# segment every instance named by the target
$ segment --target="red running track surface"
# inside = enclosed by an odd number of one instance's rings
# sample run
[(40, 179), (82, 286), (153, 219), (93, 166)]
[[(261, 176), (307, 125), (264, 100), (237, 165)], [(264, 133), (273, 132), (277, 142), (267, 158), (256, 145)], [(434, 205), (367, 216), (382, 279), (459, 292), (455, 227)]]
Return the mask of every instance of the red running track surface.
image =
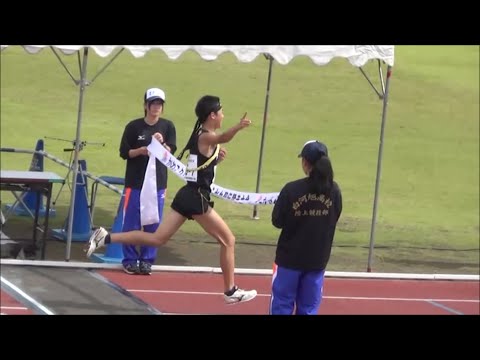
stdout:
[[(478, 281), (362, 279), (332, 278), (326, 277), (324, 287), (324, 295), (319, 314), (373, 315), (378, 314), (438, 315), (468, 314), (480, 315), (480, 286)], [(223, 283), (221, 274), (203, 273), (155, 272), (151, 276), (129, 275), (117, 270), (101, 270), (100, 274), (164, 313), (175, 314), (268, 314), (270, 295), (271, 277), (264, 275), (236, 275), (236, 284), (245, 289), (257, 289), (258, 297), (249, 302), (232, 305), (225, 305), (222, 295)]]
[(32, 310), (26, 307), (21, 303), (12, 297), (5, 291), (1, 290), (1, 304), (0, 311), (2, 315), (33, 315), (34, 313)]
[[(319, 314), (344, 314), (349, 315), (374, 314), (397, 314), (420, 315), (465, 314), (480, 315), (480, 286), (478, 281), (418, 280), (361, 279), (334, 278), (327, 277), (325, 281), (323, 300)], [(256, 289), (259, 296), (250, 302), (232, 305), (227, 305), (223, 302), (222, 291), (223, 283), (221, 274), (180, 272), (155, 272), (150, 276), (128, 275), (118, 270), (102, 270), (98, 272), (114, 284), (118, 285), (162, 312), (168, 314), (268, 314), (271, 276), (261, 275), (236, 275), (237, 284), (246, 289)], [(2, 290), (1, 295), (1, 314), (34, 314), (34, 312)]]

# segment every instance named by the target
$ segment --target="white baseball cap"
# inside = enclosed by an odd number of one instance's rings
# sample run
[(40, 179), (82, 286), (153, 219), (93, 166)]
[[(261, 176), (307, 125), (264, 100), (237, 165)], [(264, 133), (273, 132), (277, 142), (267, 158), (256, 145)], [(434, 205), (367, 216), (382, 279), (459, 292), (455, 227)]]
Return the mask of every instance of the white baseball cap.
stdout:
[(144, 99), (145, 102), (149, 102), (157, 99), (161, 99), (164, 103), (166, 99), (165, 93), (164, 91), (158, 88), (150, 88), (145, 92)]

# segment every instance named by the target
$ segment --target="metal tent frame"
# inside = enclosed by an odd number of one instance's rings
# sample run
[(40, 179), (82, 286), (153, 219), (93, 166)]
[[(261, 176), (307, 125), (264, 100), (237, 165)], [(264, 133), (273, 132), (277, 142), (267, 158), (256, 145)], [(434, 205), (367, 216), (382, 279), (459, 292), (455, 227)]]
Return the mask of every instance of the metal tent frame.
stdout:
[[(150, 48), (139, 46), (119, 46), (120, 48), (114, 55), (98, 72), (89, 82), (87, 78), (87, 67), (89, 50), (90, 46), (68, 46), (49, 46), (71, 78), (79, 88), (79, 97), (76, 133), (74, 146), (73, 177), (73, 182), (68, 219), (69, 218), (65, 259), (69, 262), (70, 258), (74, 212), (74, 207), (77, 177), (79, 169), (79, 159), (81, 132), (81, 127), (83, 112), (84, 94), (87, 86), (90, 86), (107, 67), (128, 47), (133, 52), (146, 52)], [(391, 64), (387, 64), (386, 81), (383, 76), (381, 59), (377, 59), (378, 63), (380, 81), (382, 86), (381, 91), (377, 90), (360, 65), (358, 67), (378, 96), (383, 104), (376, 175), (374, 201), (370, 233), (369, 250), (367, 268), (367, 272), (371, 272), (377, 216), (383, 153), (384, 138), (389, 92), (393, 63), (393, 55)], [(269, 104), (273, 63), (276, 59), (272, 54), (274, 50), (274, 46), (237, 46), (237, 57), (248, 55), (244, 62), (252, 61), (259, 54), (263, 54), (269, 62), (265, 102), (256, 185), (256, 192), (260, 192), (261, 172), (263, 159), (264, 145)], [(77, 53), (80, 72), (80, 78), (76, 80), (57, 52), (55, 48), (62, 48), (66, 54)], [(219, 54), (214, 54), (219, 46), (176, 46), (174, 58), (190, 48), (198, 52), (205, 51), (201, 56), (206, 60), (214, 60)], [(22, 46), (29, 52), (36, 53), (46, 46)], [(110, 54), (117, 46), (104, 46)], [(257, 204), (253, 210), (253, 219), (258, 219), (257, 212)], [(281, 64), (287, 64), (292, 58), (282, 58)], [(169, 46), (152, 46), (152, 48), (165, 48)], [(9, 45), (2, 45), (1, 50), (5, 49)], [(292, 56), (303, 55), (306, 53), (299, 53)], [(28, 50), (31, 48), (38, 48), (33, 51)], [(83, 49), (83, 56), (79, 55)], [(261, 51), (262, 49), (272, 51)], [(317, 62), (318, 58), (313, 60)], [(346, 46), (338, 46), (344, 48)], [(346, 57), (342, 55), (336, 55)]]
[[(373, 252), (375, 240), (375, 231), (377, 218), (378, 200), (380, 188), (380, 182), (382, 166), (383, 152), (384, 136), (387, 113), (387, 109), (391, 76), (392, 72), (392, 66), (387, 64), (387, 75), (386, 80), (384, 80), (381, 61), (378, 60), (379, 79), (382, 86), (381, 91), (377, 89), (361, 66), (359, 69), (382, 102), (383, 106), (382, 111), (377, 168), (376, 172), (375, 191), (373, 205), (373, 210), (370, 233), (369, 250), (367, 265), (367, 272), (371, 272), (373, 259)], [(269, 65), (266, 92), (266, 96), (263, 119), (262, 131), (258, 165), (256, 185), (256, 193), (260, 193), (261, 172), (263, 160), (264, 146), (266, 127), (268, 116), (269, 101), (272, 75), (273, 58), (270, 54), (265, 54), (266, 59), (269, 60)], [(252, 219), (259, 219), (257, 205), (254, 205)]]

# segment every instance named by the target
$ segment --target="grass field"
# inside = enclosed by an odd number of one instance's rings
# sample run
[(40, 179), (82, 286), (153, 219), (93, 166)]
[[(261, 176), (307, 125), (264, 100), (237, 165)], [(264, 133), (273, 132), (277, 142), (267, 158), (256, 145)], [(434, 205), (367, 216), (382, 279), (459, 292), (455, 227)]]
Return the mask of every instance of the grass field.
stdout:
[[(449, 261), (441, 249), (458, 250), (455, 261), (469, 263), (478, 273), (479, 255), (479, 46), (396, 46), (386, 127), (375, 245), (381, 248), (398, 249), (398, 256), (407, 260), (426, 258)], [(316, 66), (307, 58), (295, 58), (288, 66), (274, 64), (260, 191), (277, 192), (285, 182), (303, 176), (296, 156), (306, 140), (317, 138), (327, 143), (344, 200), (344, 210), (335, 240), (335, 245), (351, 249), (352, 261), (362, 261), (358, 247), (368, 247), (371, 223), (381, 119), (382, 103), (360, 72), (343, 59), (336, 59), (326, 66)], [(216, 181), (220, 186), (241, 191), (255, 192), (268, 66), (263, 56), (248, 64), (240, 63), (230, 54), (223, 55), (215, 62), (206, 62), (194, 53), (188, 53), (173, 62), (161, 52), (152, 52), (138, 59), (125, 52), (86, 89), (81, 138), (86, 144), (80, 156), (87, 161), (87, 170), (95, 175), (123, 176), (125, 164), (118, 154), (118, 144), (125, 124), (133, 118), (142, 116), (142, 97), (146, 87), (159, 86), (167, 92), (167, 102), (164, 115), (175, 122), (179, 147), (183, 147), (195, 122), (193, 107), (199, 97), (207, 93), (220, 95), (224, 107), (226, 128), (235, 124), (244, 112), (248, 112), (254, 124), (227, 145), (229, 159), (219, 166)], [(33, 56), (15, 46), (1, 52), (1, 146), (33, 149), (38, 138), (51, 137), (73, 140), (75, 138), (79, 90), (49, 49)], [(215, 206), (228, 221), (239, 242), (273, 243), (279, 234), (270, 224), (271, 206), (259, 206), (260, 220), (252, 221), (252, 206), (238, 205), (217, 199)], [(111, 226), (118, 203), (118, 195), (106, 189), (100, 189), (94, 224)], [(1, 169), (27, 170), (32, 155), (1, 153)], [(71, 152), (63, 152), (73, 144), (45, 138), (45, 151), (68, 162)], [(62, 224), (67, 213), (70, 194), (65, 186), (58, 197), (56, 224)], [(88, 78), (92, 78), (107, 61), (90, 52)], [(171, 173), (168, 194), (169, 202), (183, 182)], [(197, 225), (189, 221), (177, 236), (201, 234)], [(62, 56), (72, 73), (78, 77), (77, 56)], [(66, 175), (67, 169), (45, 159), (45, 170)], [(377, 63), (363, 67), (378, 88)], [(2, 194), (2, 204), (11, 201), (10, 194)]]

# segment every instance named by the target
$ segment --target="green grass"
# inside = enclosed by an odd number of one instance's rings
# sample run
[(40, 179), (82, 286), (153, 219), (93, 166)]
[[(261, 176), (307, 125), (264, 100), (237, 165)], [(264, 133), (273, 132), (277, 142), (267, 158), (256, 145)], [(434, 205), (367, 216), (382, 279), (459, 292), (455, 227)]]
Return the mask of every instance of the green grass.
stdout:
[[(382, 174), (379, 197), (376, 245), (396, 248), (449, 249), (475, 249), (464, 254), (478, 263), (479, 229), (479, 46), (396, 46), (385, 134)], [(382, 104), (360, 72), (343, 59), (336, 59), (326, 66), (316, 66), (307, 58), (297, 58), (286, 66), (274, 64), (260, 191), (277, 193), (284, 183), (302, 175), (297, 153), (306, 140), (317, 137), (329, 146), (337, 180), (343, 191), (344, 210), (335, 241), (336, 245), (368, 246), (369, 240), (379, 142)], [(142, 94), (148, 86), (161, 86), (167, 93), (165, 116), (175, 121), (179, 147), (185, 144), (194, 123), (194, 104), (200, 96), (207, 93), (220, 95), (226, 115), (224, 127), (232, 126), (246, 110), (254, 124), (228, 144), (228, 160), (219, 166), (216, 182), (222, 187), (251, 192), (255, 191), (268, 65), (263, 56), (248, 64), (240, 63), (230, 54), (223, 55), (215, 62), (206, 62), (194, 53), (186, 53), (173, 62), (161, 52), (152, 52), (137, 60), (126, 51), (86, 89), (81, 135), (83, 141), (107, 143), (105, 147), (87, 144), (80, 156), (87, 161), (88, 171), (96, 175), (123, 176), (125, 163), (118, 157), (118, 144), (126, 121), (142, 115)], [(20, 48), (9, 48), (1, 52), (1, 146), (32, 149), (38, 139), (47, 136), (73, 140), (75, 136), (79, 91), (51, 51), (47, 49), (36, 55), (29, 55)], [(271, 206), (259, 206), (260, 221), (251, 220), (253, 206), (239, 205), (216, 199), (216, 207), (227, 220), (239, 241), (275, 242), (279, 232), (270, 225)], [(118, 195), (101, 188), (97, 203), (96, 224), (111, 226), (118, 203)], [(31, 155), (1, 153), (1, 169), (28, 169)], [(45, 139), (46, 151), (68, 162), (71, 153), (62, 152), (70, 143)], [(100, 58), (90, 51), (88, 78), (92, 78), (108, 59)], [(182, 182), (171, 172), (168, 197), (170, 202)], [(201, 234), (198, 226), (190, 221), (177, 236)], [(78, 76), (77, 56), (61, 56), (73, 73)], [(68, 170), (46, 159), (44, 169), (65, 175)], [(364, 68), (378, 88), (377, 64), (372, 62)], [(58, 200), (58, 206), (67, 206), (70, 195), (65, 187)], [(10, 194), (2, 194), (2, 202), (8, 202)], [(65, 217), (60, 213), (55, 221), (61, 223)]]

